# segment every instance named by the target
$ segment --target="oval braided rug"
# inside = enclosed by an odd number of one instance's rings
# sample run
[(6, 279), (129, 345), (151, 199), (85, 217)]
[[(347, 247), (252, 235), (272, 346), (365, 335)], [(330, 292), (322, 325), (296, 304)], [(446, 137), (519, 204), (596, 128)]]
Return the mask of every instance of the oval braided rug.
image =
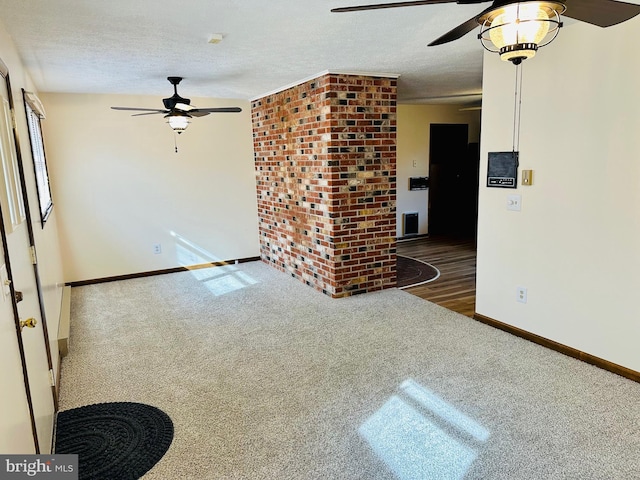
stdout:
[(397, 255), (397, 264), (396, 268), (397, 284), (397, 289), (403, 289), (424, 284), (436, 280), (440, 275), (440, 271), (436, 268), (428, 263), (414, 258)]
[(55, 454), (79, 454), (79, 480), (133, 480), (139, 478), (156, 464), (168, 450), (173, 438), (173, 423), (168, 415), (155, 407), (145, 404), (125, 402), (115, 402), (90, 405), (59, 412), (56, 425)]

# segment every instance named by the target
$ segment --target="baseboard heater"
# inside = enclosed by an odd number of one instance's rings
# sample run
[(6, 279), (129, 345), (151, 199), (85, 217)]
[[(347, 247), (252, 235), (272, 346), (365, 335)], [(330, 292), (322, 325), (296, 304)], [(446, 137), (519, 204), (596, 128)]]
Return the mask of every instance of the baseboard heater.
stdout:
[(58, 347), (61, 357), (68, 355), (68, 350), (70, 331), (70, 315), (71, 293), (71, 286), (64, 286), (62, 293), (62, 302), (58, 330)]

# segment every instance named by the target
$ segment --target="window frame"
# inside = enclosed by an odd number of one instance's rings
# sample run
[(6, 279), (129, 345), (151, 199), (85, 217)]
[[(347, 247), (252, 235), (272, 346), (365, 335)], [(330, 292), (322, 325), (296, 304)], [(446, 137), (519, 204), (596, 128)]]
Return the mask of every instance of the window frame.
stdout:
[(44, 109), (36, 95), (22, 89), (25, 112), (29, 136), (38, 201), (42, 228), (43, 228), (53, 209), (54, 204), (51, 189), (45, 148), (41, 120), (45, 118)]

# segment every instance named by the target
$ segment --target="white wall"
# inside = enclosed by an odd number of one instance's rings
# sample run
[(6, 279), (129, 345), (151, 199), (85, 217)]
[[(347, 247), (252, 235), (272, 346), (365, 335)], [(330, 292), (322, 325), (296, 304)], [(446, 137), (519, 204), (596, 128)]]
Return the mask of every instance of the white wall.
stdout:
[[(54, 198), (58, 214), (66, 281), (78, 281), (169, 268), (181, 265), (256, 256), (259, 252), (253, 150), (249, 103), (243, 100), (191, 99), (196, 106), (242, 106), (242, 114), (214, 114), (194, 120), (185, 133), (178, 136), (178, 153), (174, 153), (174, 135), (160, 115), (132, 117), (126, 112), (110, 110), (109, 106), (138, 106), (157, 109), (161, 99), (154, 96), (94, 95), (46, 93), (41, 95), (49, 118), (43, 125)], [(458, 106), (438, 105), (398, 105), (397, 191), (397, 233), (402, 236), (402, 211), (419, 211), (419, 233), (427, 233), (427, 191), (408, 191), (408, 177), (428, 175), (430, 123), (469, 123), (469, 141), (479, 141), (480, 112), (460, 112)], [(156, 242), (162, 245), (162, 255), (154, 255), (151, 248)], [(188, 249), (195, 254), (184, 256)]]
[[(177, 137), (178, 153), (174, 152), (174, 134), (161, 115), (131, 117), (131, 112), (111, 110), (109, 106), (162, 107), (161, 98), (156, 96), (61, 94), (48, 93), (41, 95), (49, 116), (44, 128), (53, 192), (58, 212), (66, 281), (76, 281), (143, 272), (213, 261), (251, 257), (259, 255), (256, 198), (250, 108), (248, 101), (192, 98), (192, 103), (201, 107), (240, 106), (244, 112), (216, 114), (194, 119), (188, 129)], [(153, 254), (153, 244), (162, 244), (162, 254)]]
[[(570, 20), (552, 44), (540, 50), (536, 57), (524, 62), (520, 160), (520, 169), (534, 169), (534, 186), (519, 186), (517, 191), (482, 186), (486, 174), (487, 152), (512, 150), (514, 67), (489, 54), (485, 55), (481, 155), (481, 173), (476, 312), (640, 372), (640, 319), (637, 302), (640, 285), (640, 130), (640, 66), (636, 60), (640, 17), (606, 30)], [(506, 196), (511, 193), (522, 194), (522, 212), (506, 211)], [(516, 286), (528, 287), (528, 303), (516, 302)]]
[(419, 234), (428, 234), (428, 191), (409, 191), (408, 186), (409, 178), (419, 176), (429, 176), (429, 168), (430, 124), (469, 124), (469, 142), (475, 142), (479, 141), (480, 111), (460, 111), (460, 105), (423, 105), (403, 104), (397, 106), (397, 236), (402, 237), (402, 213), (407, 212), (419, 212)]

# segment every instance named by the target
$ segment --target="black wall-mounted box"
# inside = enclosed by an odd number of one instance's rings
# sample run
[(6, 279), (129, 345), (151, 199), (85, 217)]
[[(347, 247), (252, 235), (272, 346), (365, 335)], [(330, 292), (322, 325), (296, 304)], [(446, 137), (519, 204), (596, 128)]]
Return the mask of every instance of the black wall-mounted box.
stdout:
[(424, 190), (428, 189), (429, 185), (429, 177), (410, 177), (409, 180), (409, 190)]
[(517, 188), (517, 175), (519, 163), (519, 152), (514, 151), (510, 152), (489, 152), (488, 156), (487, 187)]

